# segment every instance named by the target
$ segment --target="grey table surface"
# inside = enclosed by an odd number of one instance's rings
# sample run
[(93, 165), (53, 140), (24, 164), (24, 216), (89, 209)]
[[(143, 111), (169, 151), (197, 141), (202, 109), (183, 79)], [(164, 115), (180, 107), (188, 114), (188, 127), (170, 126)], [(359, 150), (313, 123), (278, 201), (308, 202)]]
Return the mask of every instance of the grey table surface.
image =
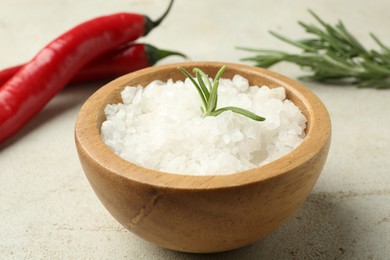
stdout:
[[(328, 86), (316, 83), (303, 82), (323, 100), (331, 115), (333, 136), (329, 156), (322, 174), (310, 196), (296, 214), (266, 239), (241, 249), (213, 255), (193, 255), (163, 249), (142, 240), (125, 229), (112, 218), (96, 197), (82, 171), (75, 149), (73, 134), (74, 122), (81, 104), (101, 85), (90, 83), (64, 89), (18, 134), (0, 147), (0, 259), (390, 259), (390, 90), (357, 89), (352, 86)], [(311, 9), (328, 21), (334, 23), (340, 18), (366, 46), (375, 47), (368, 34), (373, 31), (385, 42), (390, 44), (389, 23), (390, 0), (366, 0), (273, 1), (233, 0), (195, 1), (177, 0), (170, 14), (160, 27), (141, 40), (159, 47), (183, 51), (194, 61), (210, 61), (241, 62), (240, 58), (248, 54), (235, 50), (236, 46), (271, 48), (293, 51), (293, 47), (285, 45), (268, 34), (270, 29), (296, 39), (305, 35), (295, 21), (300, 20), (314, 22), (306, 10)], [(153, 18), (158, 17), (169, 1), (147, 0), (104, 1), (48, 0), (0, 0), (0, 69), (29, 60), (47, 43), (68, 29), (83, 21), (100, 15), (123, 11), (144, 13)], [(292, 64), (281, 64), (271, 69), (296, 79), (303, 72)], [(181, 58), (169, 58), (159, 64), (181, 62)]]

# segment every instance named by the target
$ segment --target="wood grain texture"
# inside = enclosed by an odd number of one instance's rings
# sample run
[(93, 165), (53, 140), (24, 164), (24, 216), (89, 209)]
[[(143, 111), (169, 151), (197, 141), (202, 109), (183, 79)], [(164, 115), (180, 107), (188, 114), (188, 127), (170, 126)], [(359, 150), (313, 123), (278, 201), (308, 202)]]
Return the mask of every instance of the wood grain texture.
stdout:
[(308, 119), (306, 131), (307, 135), (302, 144), (288, 154), (279, 159), (258, 168), (228, 175), (216, 176), (193, 176), (164, 173), (144, 168), (123, 160), (108, 148), (100, 138), (100, 127), (105, 118), (103, 110), (107, 104), (120, 102), (120, 91), (127, 85), (145, 85), (154, 80), (184, 80), (183, 74), (176, 69), (178, 65), (190, 71), (193, 67), (198, 67), (213, 76), (224, 63), (208, 62), (193, 62), (152, 67), (129, 74), (115, 80), (101, 88), (86, 101), (79, 114), (75, 129), (75, 141), (80, 160), (86, 175), (93, 189), (108, 211), (124, 226), (144, 239), (163, 247), (179, 251), (200, 253), (225, 251), (241, 247), (253, 243), (269, 234), (286, 220), (300, 207), (311, 191), (319, 176), (326, 160), (330, 144), (331, 126), (329, 115), (322, 102), (309, 90), (297, 82), (271, 71), (239, 64), (229, 64), (224, 74), (224, 78), (232, 78), (236, 73), (246, 77), (251, 85), (267, 85), (271, 87), (283, 86), (286, 90), (287, 97), (297, 105)]

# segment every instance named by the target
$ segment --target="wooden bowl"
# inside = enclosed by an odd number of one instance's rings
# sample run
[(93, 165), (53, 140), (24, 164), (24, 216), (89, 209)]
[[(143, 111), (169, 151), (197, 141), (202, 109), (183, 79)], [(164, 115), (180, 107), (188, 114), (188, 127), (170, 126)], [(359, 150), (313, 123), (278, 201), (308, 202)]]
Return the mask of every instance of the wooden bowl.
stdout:
[[(236, 64), (208, 62), (193, 62), (152, 67), (128, 74), (109, 83), (92, 95), (81, 108), (75, 128), (75, 138), (77, 149), (82, 166), (93, 189), (108, 211), (125, 227), (142, 238), (162, 247), (179, 251), (200, 253), (225, 251), (241, 247), (253, 243), (269, 234), (286, 220), (300, 207), (311, 191), (323, 168), (329, 148), (331, 131), (329, 115), (322, 102), (309, 90), (297, 82), (271, 71), (249, 66)], [(258, 168), (227, 175), (213, 176), (195, 176), (165, 173), (140, 167), (117, 156), (100, 138), (100, 127), (105, 118), (103, 110), (107, 104), (121, 102), (120, 91), (127, 85), (145, 85), (154, 80), (183, 80), (184, 76), (176, 67), (181, 66), (190, 71), (194, 67), (198, 67), (213, 76), (223, 64), (228, 66), (223, 77), (232, 78), (236, 73), (246, 77), (251, 85), (267, 85), (271, 87), (282, 86), (286, 89), (287, 97), (298, 106), (308, 119), (306, 131), (307, 135), (303, 142), (293, 151), (281, 158)]]

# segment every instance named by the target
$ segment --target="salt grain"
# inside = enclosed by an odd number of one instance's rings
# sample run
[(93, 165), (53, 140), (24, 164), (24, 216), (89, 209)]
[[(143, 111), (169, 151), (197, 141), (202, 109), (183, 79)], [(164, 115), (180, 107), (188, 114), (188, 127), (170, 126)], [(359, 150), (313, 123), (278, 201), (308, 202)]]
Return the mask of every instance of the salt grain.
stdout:
[(228, 79), (221, 79), (218, 92), (218, 107), (231, 106), (241, 107), (266, 118), (266, 121), (258, 122), (241, 115), (228, 111), (221, 114), (216, 117), (208, 117), (202, 118), (200, 107), (202, 102), (196, 89), (190, 80), (174, 82), (170, 80), (166, 82), (154, 81), (144, 88), (129, 86), (124, 89), (121, 94), (123, 104), (109, 104), (105, 109), (106, 119), (101, 128), (101, 136), (104, 142), (117, 154), (127, 160), (143, 167), (170, 173), (197, 175), (212, 175), (227, 174), (250, 169), (268, 163), (290, 152), (300, 144), (305, 136), (306, 118), (295, 104), (286, 98), (285, 90), (281, 87), (274, 88), (250, 86), (247, 79), (239, 75), (235, 75), (232, 80)]

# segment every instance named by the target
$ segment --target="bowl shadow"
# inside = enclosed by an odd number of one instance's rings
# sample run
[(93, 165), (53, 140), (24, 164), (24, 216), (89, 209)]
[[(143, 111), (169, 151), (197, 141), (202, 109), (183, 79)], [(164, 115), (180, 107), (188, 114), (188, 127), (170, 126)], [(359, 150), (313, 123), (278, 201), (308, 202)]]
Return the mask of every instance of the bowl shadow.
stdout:
[(311, 194), (300, 209), (285, 223), (266, 238), (254, 244), (238, 249), (222, 253), (204, 254), (194, 254), (177, 252), (159, 248), (153, 245), (148, 249), (164, 255), (169, 259), (187, 259), (192, 260), (215, 259), (239, 259), (243, 260), (248, 259), (343, 259), (348, 246), (346, 242), (351, 235), (351, 228), (343, 228), (343, 223), (357, 213), (344, 205), (342, 200), (330, 193), (319, 192)]

